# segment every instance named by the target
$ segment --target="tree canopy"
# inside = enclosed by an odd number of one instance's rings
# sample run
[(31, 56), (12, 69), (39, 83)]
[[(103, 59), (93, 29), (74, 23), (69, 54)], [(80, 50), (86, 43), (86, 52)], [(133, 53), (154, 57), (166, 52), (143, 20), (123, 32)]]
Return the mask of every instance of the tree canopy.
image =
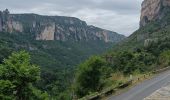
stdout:
[[(30, 56), (27, 52), (23, 51), (19, 52), (12, 53), (12, 55), (7, 58), (9, 59), (5, 59), (1, 65), (0, 66), (0, 99), (3, 100), (9, 99), (9, 100), (13, 99), (14, 100), (32, 100), (36, 98), (38, 99), (38, 98), (42, 100), (46, 98), (46, 97), (41, 96), (46, 94), (43, 94), (35, 88), (33, 87), (32, 83), (36, 82), (40, 77), (40, 68), (37, 66), (30, 63)], [(41, 94), (37, 95), (38, 91)]]
[(80, 65), (78, 68), (76, 76), (76, 92), (79, 97), (81, 97), (91, 92), (95, 92), (95, 91), (99, 90), (101, 84), (100, 80), (102, 75), (101, 69), (105, 64), (104, 60), (99, 57), (93, 56), (95, 57), (92, 57), (85, 62), (81, 64)]

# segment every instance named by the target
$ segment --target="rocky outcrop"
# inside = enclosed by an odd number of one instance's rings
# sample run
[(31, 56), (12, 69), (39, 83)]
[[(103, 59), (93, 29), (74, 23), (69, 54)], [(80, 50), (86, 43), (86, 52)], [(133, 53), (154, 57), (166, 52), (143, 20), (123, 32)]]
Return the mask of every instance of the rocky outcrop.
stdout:
[(16, 21), (14, 21), (10, 20), (12, 21), (7, 21), (7, 28), (8, 32), (12, 33), (12, 32), (16, 31), (17, 32), (23, 32), (23, 27), (21, 23)]
[(141, 16), (140, 21), (140, 26), (142, 27), (144, 26), (151, 21), (155, 20), (160, 19), (164, 16), (164, 14), (162, 10), (164, 7), (169, 7), (170, 5), (170, 0), (144, 0), (142, 4)]
[(55, 26), (55, 24), (53, 23), (50, 25), (45, 26), (45, 28), (41, 31), (43, 32), (41, 32), (37, 35), (36, 40), (54, 40)]
[(106, 42), (118, 42), (125, 38), (125, 36), (118, 34), (115, 32), (113, 32), (99, 28), (92, 26), (88, 26), (86, 23), (86, 22), (79, 20), (81, 19), (71, 17), (55, 16), (44, 16), (33, 14), (9, 14), (9, 12), (10, 11), (6, 10), (0, 13), (0, 31), (4, 31), (12, 33), (15, 32), (29, 33), (34, 34), (34, 38), (37, 40), (55, 40), (68, 41), (66, 40), (81, 41), (100, 40), (102, 40)]
[(159, 43), (158, 42), (158, 38), (153, 38), (155, 39), (146, 39), (144, 42), (144, 47), (148, 47), (152, 45), (153, 44)]
[(125, 36), (118, 34), (115, 32), (110, 31), (98, 28), (94, 26), (88, 26), (88, 30), (87, 28), (88, 31), (86, 32), (92, 35), (93, 35), (92, 38), (92, 40), (104, 40), (106, 42), (111, 42), (120, 41), (124, 38), (121, 38)]
[(0, 13), (0, 31), (4, 31), (9, 32), (11, 33), (16, 31), (17, 32), (23, 32), (23, 28), (22, 24), (18, 21), (14, 21), (11, 17), (8, 10), (6, 9), (5, 11), (1, 12)]

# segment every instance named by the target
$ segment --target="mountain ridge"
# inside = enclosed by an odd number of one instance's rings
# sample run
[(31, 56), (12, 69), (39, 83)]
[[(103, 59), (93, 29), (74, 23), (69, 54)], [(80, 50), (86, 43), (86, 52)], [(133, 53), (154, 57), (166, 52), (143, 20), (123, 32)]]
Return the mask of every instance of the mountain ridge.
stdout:
[(140, 26), (141, 27), (145, 26), (145, 25), (151, 21), (162, 19), (165, 15), (164, 11), (163, 10), (164, 8), (170, 6), (170, 0), (145, 0), (143, 1), (141, 7), (142, 5), (141, 11)]
[(46, 16), (35, 14), (10, 14), (10, 12), (6, 9), (5, 11), (1, 12), (0, 16), (0, 31), (13, 32), (19, 32), (30, 33), (34, 33), (34, 38), (37, 40), (58, 40), (65, 41), (69, 40), (78, 41), (98, 40), (102, 40), (106, 42), (118, 42), (125, 38), (125, 36), (123, 35), (118, 34), (118, 33), (110, 31), (96, 27), (92, 27), (91, 25), (87, 25), (87, 23), (86, 22), (74, 17), (58, 16)]
[[(118, 42), (124, 38), (124, 36), (116, 34), (118, 38), (113, 35), (112, 36), (113, 32), (101, 29), (93, 26), (88, 26), (85, 22), (80, 20), (76, 18), (70, 18), (68, 17), (64, 18), (62, 17), (44, 16), (33, 14), (10, 14), (8, 10), (7, 10), (0, 13), (0, 62), (3, 62), (3, 59), (10, 55), (13, 51), (19, 51), (23, 50), (29, 52), (31, 58), (31, 62), (41, 67), (41, 80), (37, 84), (37, 88), (47, 92), (56, 100), (61, 100), (55, 98), (60, 98), (60, 95), (65, 92), (70, 90), (68, 88), (70, 87), (74, 78), (74, 72), (79, 64), (84, 61), (88, 58), (93, 55), (98, 55), (103, 53), (107, 50), (111, 48), (117, 42)], [(108, 40), (109, 39), (104, 37), (106, 31), (106, 33), (113, 42)]]

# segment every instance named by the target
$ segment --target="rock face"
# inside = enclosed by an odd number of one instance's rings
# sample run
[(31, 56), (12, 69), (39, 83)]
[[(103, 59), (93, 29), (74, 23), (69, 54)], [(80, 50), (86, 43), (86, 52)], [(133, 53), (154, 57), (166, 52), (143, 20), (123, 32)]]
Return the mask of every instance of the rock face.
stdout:
[(155, 39), (146, 39), (144, 42), (144, 47), (148, 47), (153, 44), (158, 43), (158, 38), (153, 38)]
[(8, 32), (12, 33), (12, 32), (16, 31), (17, 32), (23, 32), (23, 27), (21, 23), (16, 21), (8, 21), (7, 24), (7, 28)]
[(164, 16), (164, 14), (162, 10), (164, 7), (169, 7), (170, 5), (170, 0), (144, 0), (142, 4), (141, 16), (140, 21), (140, 26), (142, 27), (144, 26), (151, 21), (155, 20), (160, 19)]
[(44, 16), (33, 14), (10, 14), (8, 10), (4, 10), (6, 11), (0, 12), (0, 31), (4, 31), (12, 33), (15, 32), (29, 33), (34, 34), (35, 39), (38, 40), (55, 40), (68, 41), (66, 40), (81, 41), (100, 40), (102, 40), (106, 42), (118, 42), (125, 38), (125, 36), (118, 34), (115, 32), (113, 32), (99, 28), (92, 26), (88, 26), (85, 22), (73, 17), (53, 16)]
[(46, 25), (45, 27), (40, 34), (37, 35), (36, 40), (54, 40), (55, 26), (55, 25), (53, 22), (52, 25)]

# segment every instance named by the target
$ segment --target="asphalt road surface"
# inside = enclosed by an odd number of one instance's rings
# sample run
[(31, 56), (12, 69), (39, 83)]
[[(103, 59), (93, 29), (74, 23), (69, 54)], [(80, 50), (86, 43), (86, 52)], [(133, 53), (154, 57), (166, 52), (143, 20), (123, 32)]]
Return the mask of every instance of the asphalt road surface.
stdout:
[(153, 93), (155, 91), (161, 88), (162, 87), (166, 86), (166, 85), (170, 84), (170, 71), (166, 71), (166, 72), (159, 74), (151, 79), (149, 80), (147, 80), (143, 82), (140, 84), (139, 84), (132, 88), (128, 91), (119, 95), (115, 96), (111, 96), (111, 97), (107, 99), (109, 100), (142, 100), (146, 97)]

